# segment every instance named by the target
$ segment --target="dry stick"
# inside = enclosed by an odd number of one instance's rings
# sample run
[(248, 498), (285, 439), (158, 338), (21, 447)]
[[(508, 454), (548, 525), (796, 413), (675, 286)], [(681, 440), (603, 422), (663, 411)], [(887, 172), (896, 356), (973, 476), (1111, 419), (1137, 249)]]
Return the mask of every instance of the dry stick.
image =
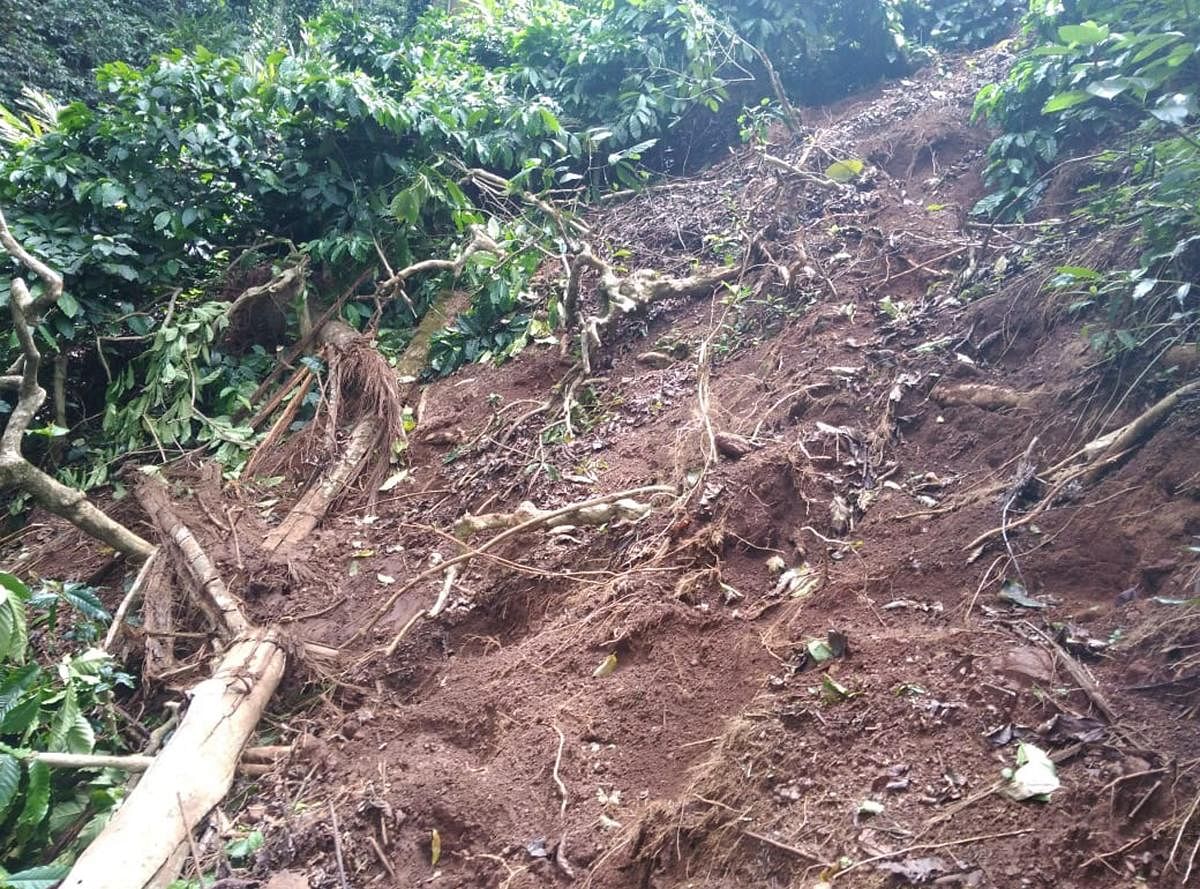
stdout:
[(331, 818), (335, 852), (335, 857), (338, 869), (341, 889), (349, 889), (344, 863), (342, 844), (339, 823), (335, 807), (332, 801), (328, 803)]
[(1177, 835), (1168, 857), (1168, 864), (1172, 864), (1179, 849), (1185, 831), (1200, 804), (1200, 794), (1197, 794), (1183, 820), (1180, 825)]
[(176, 800), (180, 816), (184, 823), (187, 843), (192, 859), (194, 872), (199, 884), (203, 887), (203, 867), (200, 853), (195, 841), (193, 834), (193, 828), (188, 826), (182, 798), (179, 794), (176, 794)]
[(715, 436), (710, 410), (710, 396), (709, 385), (711, 370), (708, 352), (709, 348), (709, 340), (705, 338), (700, 347), (698, 360), (697, 401), (708, 445), (707, 465), (712, 465), (718, 462), (718, 454)]
[[(243, 470), (243, 477), (251, 477), (263, 459), (270, 453), (291, 424), (302, 405), (311, 387), (313, 376), (307, 367), (298, 377), (295, 384), (296, 395), (272, 425), (264, 439), (256, 446), (250, 459)], [(292, 389), (289, 383), (289, 387), (281, 388), (280, 394), (285, 395)], [(271, 407), (267, 414), (274, 411), (275, 407)]]
[(140, 599), (142, 595), (142, 588), (151, 569), (157, 560), (161, 552), (160, 548), (156, 548), (141, 566), (128, 592), (121, 602), (113, 617), (102, 647), (104, 651), (111, 652), (112, 648), (123, 629), (126, 618), (130, 610)]
[(559, 742), (552, 772), (553, 779), (559, 791), (561, 797), (560, 818), (565, 818), (565, 815), (568, 803), (568, 793), (567, 788), (560, 776), (560, 768), (562, 756), (565, 744), (565, 736), (559, 727), (556, 724), (552, 726), (558, 736)]
[(1101, 691), (1096, 681), (1087, 671), (1085, 667), (1077, 662), (1069, 653), (1064, 651), (1049, 635), (1028, 621), (1021, 622), (1046, 643), (1058, 656), (1057, 660), (1061, 663), (1077, 684), (1110, 724), (1117, 724), (1118, 716)]
[(990, 840), (1019, 836), (1035, 832), (1035, 827), (990, 834), (979, 835), (940, 843), (912, 845), (893, 852), (881, 854), (855, 862), (849, 866), (832, 874), (829, 881), (832, 882), (847, 873), (869, 864), (919, 851), (929, 851)]
[[(485, 552), (514, 537), (545, 524), (561, 516), (589, 507), (603, 505), (613, 501), (645, 494), (672, 493), (675, 488), (665, 485), (651, 485), (610, 494), (589, 500), (568, 505), (544, 514), (508, 529), (481, 544), (470, 551), (446, 560), (431, 568), (421, 572), (397, 589), (376, 611), (369, 621), (349, 638), (345, 644), (350, 645), (371, 631), (376, 625), (395, 605), (402, 595), (424, 580), (442, 573), (450, 566), (468, 561), (476, 555)], [(415, 622), (415, 617), (408, 626)]]
[(258, 411), (247, 423), (250, 428), (255, 429), (277, 410), (289, 393), (299, 386), (304, 379), (312, 374), (311, 370), (306, 366), (302, 365), (294, 371), (292, 375)]
[(743, 835), (779, 850), (816, 864), (823, 863), (824, 859), (813, 853), (803, 849), (780, 841), (767, 836), (747, 829), (743, 831)]
[(809, 172), (782, 159), (764, 152), (761, 156), (764, 163), (774, 168), (798, 177), (803, 181), (812, 184), (829, 191), (840, 191), (842, 186), (830, 179)]
[[(145, 772), (154, 764), (156, 756), (148, 754), (112, 755), (108, 754), (82, 754), (35, 752), (23, 759), (29, 762), (39, 762), (50, 768), (65, 769), (114, 769), (131, 773)], [(247, 747), (242, 754), (239, 767), (273, 765), (292, 754), (294, 748), (287, 746)]]
[(368, 839), (371, 846), (377, 857), (386, 870), (396, 886), (400, 886), (400, 880), (394, 866), (386, 855), (382, 847), (373, 835), (368, 834)]
[(993, 537), (1029, 523), (1050, 507), (1054, 499), (1064, 486), (1085, 473), (1091, 467), (1083, 467), (1077, 471), (1065, 476), (1055, 483), (1032, 509), (1018, 520), (996, 527), (985, 532), (963, 547), (963, 551), (972, 551)]

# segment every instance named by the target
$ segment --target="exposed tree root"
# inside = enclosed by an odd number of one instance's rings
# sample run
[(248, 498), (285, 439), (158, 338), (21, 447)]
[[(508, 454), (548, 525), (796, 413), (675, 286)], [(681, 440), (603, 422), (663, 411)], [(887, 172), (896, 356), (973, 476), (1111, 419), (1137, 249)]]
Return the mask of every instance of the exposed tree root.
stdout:
[[(681, 278), (668, 277), (654, 270), (638, 269), (623, 277), (619, 276), (612, 265), (601, 259), (585, 243), (570, 263), (570, 271), (564, 303), (564, 316), (567, 324), (580, 330), (581, 357), (585, 374), (592, 373), (592, 350), (602, 346), (602, 334), (606, 334), (619, 317), (642, 311), (657, 299), (684, 298), (710, 292), (720, 285), (738, 278), (741, 270), (735, 266)], [(600, 275), (600, 314), (582, 317), (579, 305), (579, 293), (582, 273), (585, 268), (595, 269)]]
[[(674, 492), (674, 488), (664, 485), (652, 485), (610, 494), (550, 511), (537, 511), (537, 515), (508, 526), (505, 530), (481, 544), (416, 575), (398, 587), (388, 599), (378, 607), (372, 617), (350, 637), (345, 644), (349, 645), (371, 632), (381, 619), (391, 611), (402, 595), (421, 583), (471, 559), (519, 535), (540, 527), (548, 527), (550, 523), (562, 517), (600, 506), (645, 495)], [(416, 620), (429, 614), (426, 610), (418, 613), (392, 642), (387, 651), (394, 651), (396, 646)]]
[(312, 483), (282, 522), (268, 536), (264, 545), (268, 552), (284, 552), (305, 539), (360, 475), (364, 477), (364, 486), (372, 498), (389, 467), (395, 442), (404, 439), (403, 396), (395, 372), (367, 339), (341, 322), (331, 321), (324, 325), (319, 338), (330, 354), (327, 395), (312, 423), (278, 457), (252, 458), (252, 464), (280, 467), (298, 454), (307, 462), (329, 467)]
[(193, 598), (223, 638), (233, 638), (246, 633), (251, 627), (238, 602), (229, 592), (213, 565), (192, 533), (182, 522), (174, 511), (166, 485), (160, 478), (150, 478), (137, 487), (136, 496), (154, 523), (173, 558), (180, 566), (195, 592)]
[(623, 498), (618, 500), (577, 506), (567, 511), (559, 510), (540, 510), (529, 502), (522, 503), (515, 512), (463, 516), (454, 524), (453, 534), (463, 542), (483, 531), (506, 529), (535, 523), (550, 528), (572, 525), (600, 526), (617, 520), (636, 521), (646, 516), (651, 510), (650, 506), (632, 498)]
[(1091, 468), (1086, 474), (1089, 481), (1093, 481), (1139, 446), (1178, 406), (1186, 398), (1200, 391), (1200, 378), (1181, 386), (1162, 398), (1130, 423), (1093, 440), (1051, 469), (1055, 481), (1073, 472), (1071, 464), (1080, 459), (1089, 464)]
[(268, 534), (263, 547), (269, 552), (286, 551), (306, 538), (325, 516), (332, 505), (360, 472), (373, 446), (378, 442), (381, 423), (376, 418), (364, 417), (356, 423), (345, 443), (341, 454), (327, 472), (308, 488), (281, 523)]
[(63, 277), (27, 252), (13, 237), (0, 211), (0, 243), (6, 252), (40, 277), (44, 285), (42, 293), (35, 299), (21, 276), (12, 278), (9, 305), (14, 330), (22, 356), (0, 379), (0, 388), (17, 392), (17, 400), (0, 439), (0, 490), (15, 487), (27, 491), (42, 508), (69, 521), (82, 530), (126, 555), (139, 560), (147, 559), (155, 549), (151, 544), (129, 529), (112, 519), (90, 502), (82, 492), (64, 485), (28, 461), (23, 455), (22, 443), (30, 424), (46, 399), (46, 392), (38, 381), (42, 355), (36, 345), (35, 332), (44, 313), (58, 301), (63, 291)]

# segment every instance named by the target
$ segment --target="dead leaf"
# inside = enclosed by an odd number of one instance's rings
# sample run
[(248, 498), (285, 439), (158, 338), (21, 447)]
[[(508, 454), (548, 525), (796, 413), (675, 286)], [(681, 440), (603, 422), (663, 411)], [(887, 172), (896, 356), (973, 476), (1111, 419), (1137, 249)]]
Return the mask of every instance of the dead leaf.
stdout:
[(440, 835), (437, 829), (431, 830), (431, 867), (436, 867), (441, 857), (441, 842)]
[(593, 672), (593, 678), (600, 678), (613, 674), (618, 664), (618, 659), (616, 653), (612, 653), (605, 657)]

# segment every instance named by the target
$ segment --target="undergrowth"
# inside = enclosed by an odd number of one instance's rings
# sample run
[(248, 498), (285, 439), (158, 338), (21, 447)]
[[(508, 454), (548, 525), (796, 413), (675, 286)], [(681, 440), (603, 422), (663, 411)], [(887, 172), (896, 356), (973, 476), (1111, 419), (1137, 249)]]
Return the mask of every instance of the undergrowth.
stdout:
[(94, 646), (110, 618), (91, 587), (75, 582), (45, 582), (34, 592), (12, 575), (0, 571), (0, 885), (10, 889), (31, 889), (56, 885), (77, 855), (99, 832), (124, 792), (125, 774), (107, 769), (54, 770), (35, 757), (38, 752), (92, 754), (98, 744), (111, 752), (121, 739), (113, 697), (114, 688), (134, 683), (107, 653)]
[(1200, 142), (1197, 133), (1200, 22), (1186, 0), (1156, 0), (1152, 2), (1081, 2), (1065, 7), (1038, 1), (1026, 19), (1022, 50), (1006, 81), (983, 88), (976, 100), (975, 112), (1003, 130), (989, 147), (988, 181), (993, 191), (975, 206), (975, 214), (998, 220), (1044, 218), (1060, 211), (1058, 206), (1044, 207), (1053, 183), (1065, 181), (1075, 186), (1066, 198), (1071, 229), (1104, 241), (1103, 250), (1071, 247), (1050, 281), (1048, 298), (1062, 298), (1083, 321), (1088, 342), (1103, 361), (1149, 365), (1175, 345), (1194, 343), (1200, 294), (1194, 284), (1200, 264), (1200, 206), (1196, 201), (1195, 181), (1200, 181)]

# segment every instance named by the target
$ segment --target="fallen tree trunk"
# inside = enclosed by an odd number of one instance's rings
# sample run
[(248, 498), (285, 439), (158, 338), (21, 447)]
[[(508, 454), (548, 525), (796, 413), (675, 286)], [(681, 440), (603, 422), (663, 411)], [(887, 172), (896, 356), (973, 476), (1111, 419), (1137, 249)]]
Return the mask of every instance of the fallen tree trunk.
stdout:
[(230, 645), (213, 676), (194, 687), (189, 708), (173, 738), (155, 759), (139, 783), (93, 843), (82, 853), (62, 885), (68, 889), (141, 889), (156, 880), (164, 868), (175, 867), (177, 848), (185, 843), (192, 830), (222, 800), (230, 788), (242, 752), (283, 675), (286, 664), (285, 649), (275, 630), (253, 630)]
[(269, 552), (287, 550), (307, 537), (325, 516), (333, 503), (359, 473), (372, 448), (379, 438), (380, 421), (372, 417), (364, 417), (354, 427), (344, 447), (343, 453), (324, 475), (308, 489), (280, 524), (269, 533), (264, 542), (264, 548)]

